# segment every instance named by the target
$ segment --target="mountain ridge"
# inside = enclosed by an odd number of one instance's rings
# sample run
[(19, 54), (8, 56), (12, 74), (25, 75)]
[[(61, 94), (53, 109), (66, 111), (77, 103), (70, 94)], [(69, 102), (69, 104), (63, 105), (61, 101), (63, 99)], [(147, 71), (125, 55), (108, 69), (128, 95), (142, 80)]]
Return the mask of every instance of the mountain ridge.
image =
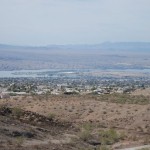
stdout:
[(105, 43), (95, 44), (69, 44), (59, 45), (55, 44), (42, 46), (34, 46), (22, 45), (18, 45), (4, 44), (0, 43), (0, 48), (29, 48), (36, 49), (34, 48), (39, 49), (39, 48), (46, 49), (52, 48), (67, 49), (86, 49), (84, 48), (92, 49), (90, 48), (99, 49), (104, 49), (108, 50), (113, 49), (111, 50), (119, 48), (123, 50), (127, 48), (128, 49), (141, 49), (145, 48), (143, 49), (149, 49), (150, 51), (150, 42), (103, 42)]
[(106, 43), (91, 45), (52, 45), (40, 47), (20, 46), (15, 46), (0, 44), (0, 70), (8, 70), (31, 69), (49, 69), (62, 68), (66, 69), (75, 68), (88, 68), (86, 69), (93, 68), (145, 68), (149, 68), (150, 60), (150, 43), (127, 43), (129, 42), (123, 43), (114, 43), (104, 42)]

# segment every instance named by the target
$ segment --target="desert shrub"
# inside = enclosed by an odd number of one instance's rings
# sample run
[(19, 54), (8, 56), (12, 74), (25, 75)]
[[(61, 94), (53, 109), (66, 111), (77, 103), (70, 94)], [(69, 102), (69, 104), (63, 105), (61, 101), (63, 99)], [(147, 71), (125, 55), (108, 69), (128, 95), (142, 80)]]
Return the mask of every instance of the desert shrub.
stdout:
[(49, 113), (47, 117), (48, 119), (53, 120), (54, 120), (54, 119), (56, 115), (53, 113)]
[(92, 129), (90, 124), (84, 124), (83, 126), (82, 124), (81, 132), (79, 134), (80, 139), (84, 141), (88, 141), (90, 138), (91, 137), (91, 133)]
[(100, 146), (98, 150), (110, 150), (108, 147), (103, 145), (104, 146)]
[(15, 117), (20, 118), (21, 116), (22, 114), (23, 116), (23, 110), (20, 108), (16, 107), (12, 109), (12, 113)]
[(97, 96), (97, 100), (110, 102), (117, 103), (126, 104), (124, 103), (133, 104), (142, 104), (140, 105), (150, 104), (150, 97), (148, 96), (138, 95), (140, 96), (136, 95), (138, 96), (134, 96), (127, 94), (118, 94), (114, 93), (116, 94), (101, 95), (98, 97)]
[(11, 93), (8, 95), (13, 96), (17, 96), (17, 94), (15, 93)]
[(24, 138), (22, 137), (17, 137), (16, 139), (16, 143), (17, 147), (21, 147), (24, 141)]
[(145, 145), (150, 143), (150, 135), (146, 137), (145, 136), (143, 143)]
[(82, 129), (90, 131), (92, 130), (92, 125), (90, 123), (86, 123), (82, 125)]
[(100, 143), (101, 141), (102, 145), (111, 145), (119, 141), (120, 137), (118, 133), (113, 129), (111, 129), (106, 131), (102, 130), (100, 131), (99, 133), (100, 139)]
[(80, 139), (84, 141), (87, 141), (91, 136), (90, 131), (86, 130), (82, 131), (81, 132), (79, 135)]
[(128, 136), (124, 133), (126, 132), (121, 132), (119, 135), (120, 140), (123, 140)]

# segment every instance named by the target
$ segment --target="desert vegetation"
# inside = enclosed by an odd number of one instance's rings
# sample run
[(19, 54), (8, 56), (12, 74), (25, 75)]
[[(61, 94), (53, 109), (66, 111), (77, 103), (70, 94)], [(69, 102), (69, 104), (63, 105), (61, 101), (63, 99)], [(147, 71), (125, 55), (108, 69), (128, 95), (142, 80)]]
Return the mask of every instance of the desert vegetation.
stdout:
[[(55, 149), (62, 149), (66, 150), (75, 149), (104, 150), (119, 149), (132, 146), (133, 145), (146, 145), (150, 143), (150, 121), (149, 116), (150, 110), (149, 97), (147, 96), (124, 94), (92, 95), (94, 94), (80, 95), (68, 95), (64, 94), (60, 95), (52, 95), (47, 93), (46, 96), (42, 95), (13, 96), (9, 99), (1, 99), (0, 102), (0, 119), (1, 133), (0, 137), (4, 137), (0, 144), (4, 150), (7, 149), (6, 146), (10, 148), (15, 147), (20, 150), (28, 148), (34, 150), (39, 149), (45, 149), (51, 147)], [(7, 128), (4, 127), (4, 123), (5, 125)]]

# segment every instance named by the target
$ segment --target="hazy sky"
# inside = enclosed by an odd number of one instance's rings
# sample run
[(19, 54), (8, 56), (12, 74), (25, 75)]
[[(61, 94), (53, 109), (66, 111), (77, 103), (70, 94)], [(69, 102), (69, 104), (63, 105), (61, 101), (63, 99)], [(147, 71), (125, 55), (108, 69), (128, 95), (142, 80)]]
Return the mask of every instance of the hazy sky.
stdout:
[(81, 43), (89, 44), (100, 43), (106, 41), (143, 41), (147, 42), (150, 41), (150, 0), (0, 0), (0, 43), (16, 44), (23, 45), (37, 45), (60, 44), (83, 44)]

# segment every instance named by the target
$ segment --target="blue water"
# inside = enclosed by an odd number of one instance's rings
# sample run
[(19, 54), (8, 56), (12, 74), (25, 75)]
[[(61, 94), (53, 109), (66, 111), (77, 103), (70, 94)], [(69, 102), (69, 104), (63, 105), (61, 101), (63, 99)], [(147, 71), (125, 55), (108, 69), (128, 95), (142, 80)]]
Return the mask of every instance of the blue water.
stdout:
[(72, 70), (70, 69), (66, 70), (68, 69), (63, 70), (59, 69), (43, 69), (39, 70), (28, 70), (12, 71), (0, 71), (0, 78), (17, 78), (21, 77), (28, 78), (45, 77), (49, 77), (49, 73), (53, 74), (52, 75), (52, 77), (59, 77), (60, 74), (64, 74), (68, 75), (71, 74), (69, 75), (73, 74), (72, 75), (78, 72), (91, 72), (95, 71), (106, 72), (110, 73), (115, 72), (137, 73), (150, 74), (150, 69), (92, 69), (84, 70), (80, 69), (74, 70), (76, 69)]

